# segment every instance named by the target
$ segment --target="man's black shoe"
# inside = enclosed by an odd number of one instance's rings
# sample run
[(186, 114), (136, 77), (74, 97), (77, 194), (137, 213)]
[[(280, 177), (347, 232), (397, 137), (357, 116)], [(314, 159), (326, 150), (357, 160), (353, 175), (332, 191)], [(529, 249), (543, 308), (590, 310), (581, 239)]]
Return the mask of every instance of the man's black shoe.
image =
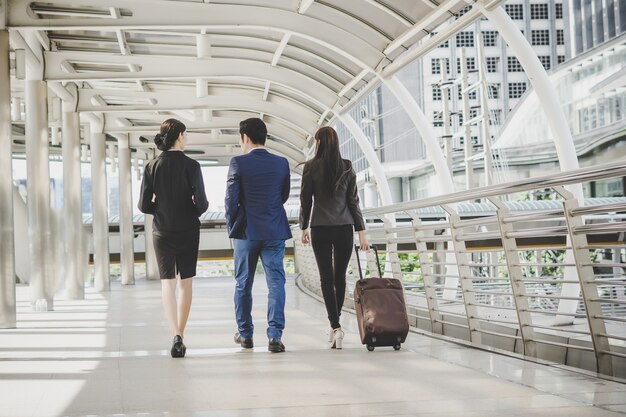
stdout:
[(234, 341), (239, 344), (244, 348), (248, 349), (253, 348), (253, 340), (251, 339), (245, 339), (238, 333), (236, 333), (234, 337)]
[(285, 351), (285, 347), (281, 340), (279, 339), (270, 339), (268, 346), (268, 350), (271, 352), (276, 353), (283, 352)]

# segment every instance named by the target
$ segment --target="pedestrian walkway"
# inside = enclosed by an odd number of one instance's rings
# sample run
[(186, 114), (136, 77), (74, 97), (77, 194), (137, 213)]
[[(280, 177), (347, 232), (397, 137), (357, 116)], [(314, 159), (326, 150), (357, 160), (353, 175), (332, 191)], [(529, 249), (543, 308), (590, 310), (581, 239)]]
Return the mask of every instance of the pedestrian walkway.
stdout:
[(616, 416), (626, 412), (626, 384), (604, 380), (558, 366), (539, 364), (411, 333), (401, 351), (383, 347), (369, 353), (359, 342), (353, 315), (343, 314), (347, 332), (343, 351), (331, 350), (325, 344), (326, 319), (323, 305), (296, 288), (293, 277), (288, 278), (287, 328), (284, 337), (287, 353), (269, 354), (265, 334), (265, 285), (263, 277), (257, 277), (254, 313), (256, 329), (254, 350), (240, 349), (232, 340), (235, 329), (232, 298), (233, 278), (197, 278), (194, 283), (194, 303), (185, 340), (188, 346), (186, 359), (169, 358), (170, 339), (161, 310), (159, 282), (139, 280), (136, 285), (124, 287), (114, 283), (110, 293), (98, 294), (88, 290), (85, 301), (58, 301), (54, 312), (40, 313), (30, 311), (27, 287), (18, 287), (18, 329), (0, 330), (0, 417), (76, 416), (199, 417), (443, 416), (467, 417), (534, 416)]

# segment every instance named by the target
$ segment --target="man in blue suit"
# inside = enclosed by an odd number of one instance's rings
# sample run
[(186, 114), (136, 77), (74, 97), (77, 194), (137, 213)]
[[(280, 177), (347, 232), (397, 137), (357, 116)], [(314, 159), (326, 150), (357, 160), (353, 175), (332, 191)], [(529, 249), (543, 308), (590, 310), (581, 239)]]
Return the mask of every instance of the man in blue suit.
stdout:
[(289, 196), (290, 184), (290, 171), (287, 159), (269, 153), (264, 146), (267, 135), (266, 125), (261, 119), (251, 118), (240, 122), (241, 146), (243, 155), (232, 157), (229, 168), (225, 204), (229, 237), (233, 239), (236, 285), (234, 299), (238, 331), (235, 335), (235, 342), (246, 348), (253, 348), (252, 296), (251, 292), (258, 259), (261, 258), (269, 291), (268, 300), (268, 350), (272, 352), (285, 352), (285, 347), (281, 340), (285, 322), (284, 308), (285, 304), (285, 275), (283, 263), (285, 247), (285, 240), (292, 238), (284, 206)]

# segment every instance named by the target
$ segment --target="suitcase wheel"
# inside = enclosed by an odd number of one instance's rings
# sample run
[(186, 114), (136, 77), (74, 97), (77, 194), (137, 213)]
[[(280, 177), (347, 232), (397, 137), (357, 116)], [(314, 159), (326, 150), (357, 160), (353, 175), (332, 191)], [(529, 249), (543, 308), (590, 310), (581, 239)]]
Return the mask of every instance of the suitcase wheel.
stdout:
[(371, 352), (372, 351), (374, 351), (375, 347), (371, 345), (367, 344), (366, 346), (367, 350)]
[(402, 345), (398, 344), (393, 346), (394, 350), (395, 350), (397, 351), (401, 349), (401, 346)]

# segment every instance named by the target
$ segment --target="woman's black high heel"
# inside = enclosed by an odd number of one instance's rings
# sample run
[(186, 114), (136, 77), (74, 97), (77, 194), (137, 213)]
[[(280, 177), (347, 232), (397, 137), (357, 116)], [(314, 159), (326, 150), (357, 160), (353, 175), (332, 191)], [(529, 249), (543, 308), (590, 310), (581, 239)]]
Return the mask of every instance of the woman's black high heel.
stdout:
[(172, 358), (182, 358), (185, 356), (186, 350), (186, 346), (184, 345), (182, 337), (180, 335), (176, 335), (173, 340), (173, 344), (171, 350), (171, 354)]

